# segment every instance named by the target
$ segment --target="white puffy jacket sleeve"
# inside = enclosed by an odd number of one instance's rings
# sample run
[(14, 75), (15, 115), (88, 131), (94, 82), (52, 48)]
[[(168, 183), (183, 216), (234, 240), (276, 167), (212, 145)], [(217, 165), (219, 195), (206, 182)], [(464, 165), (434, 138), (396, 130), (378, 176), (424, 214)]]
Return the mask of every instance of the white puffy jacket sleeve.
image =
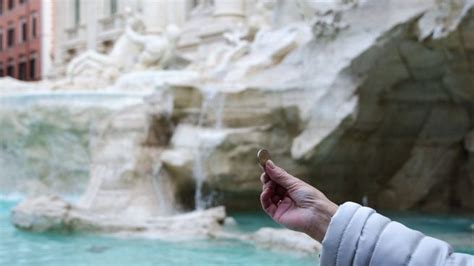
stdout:
[(425, 235), (420, 232), (410, 229), (377, 213), (372, 209), (352, 202), (348, 202), (340, 206), (332, 218), (326, 234), (322, 242), (322, 248), (320, 262), (321, 266), (345, 266), (353, 265), (357, 266), (370, 265), (427, 265), (431, 266), (446, 265), (459, 265), (474, 266), (474, 257), (466, 254), (454, 253), (450, 245), (445, 242)]

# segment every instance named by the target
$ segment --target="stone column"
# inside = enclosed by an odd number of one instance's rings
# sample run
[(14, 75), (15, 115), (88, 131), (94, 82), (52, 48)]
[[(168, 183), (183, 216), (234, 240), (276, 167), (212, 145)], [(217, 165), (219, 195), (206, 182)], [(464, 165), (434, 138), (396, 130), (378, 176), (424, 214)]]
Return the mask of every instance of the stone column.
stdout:
[(97, 27), (99, 26), (97, 4), (92, 1), (81, 1), (81, 5), (86, 5), (83, 7), (81, 6), (81, 21), (83, 17), (86, 25), (86, 41), (87, 39), (86, 45), (87, 49), (96, 51), (97, 45), (97, 37), (98, 31)]
[(40, 60), (41, 64), (41, 73), (42, 79), (47, 79), (52, 72), (52, 58), (51, 56), (53, 52), (53, 29), (54, 31), (53, 20), (54, 16), (53, 11), (53, 4), (52, 0), (43, 0), (41, 3), (41, 12), (42, 16), (41, 29), (41, 44), (40, 48), (41, 50), (40, 54), (41, 56)]
[(214, 3), (214, 16), (228, 20), (241, 20), (243, 19), (245, 14), (244, 9), (244, 1), (242, 0), (215, 0)]
[(154, 34), (162, 32), (166, 26), (166, 12), (167, 8), (166, 5), (167, 0), (143, 0), (142, 3), (143, 21), (146, 27), (146, 32)]
[(167, 8), (166, 25), (175, 24), (173, 25), (181, 26), (183, 25), (186, 19), (187, 7), (187, 2), (183, 0), (167, 0), (166, 5)]

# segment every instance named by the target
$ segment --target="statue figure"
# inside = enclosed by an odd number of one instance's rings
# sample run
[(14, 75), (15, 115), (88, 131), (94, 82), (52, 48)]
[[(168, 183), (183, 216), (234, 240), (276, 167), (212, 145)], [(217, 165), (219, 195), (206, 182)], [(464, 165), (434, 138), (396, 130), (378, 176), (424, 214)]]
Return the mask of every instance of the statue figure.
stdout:
[(191, 18), (212, 16), (213, 10), (213, 3), (210, 1), (212, 0), (199, 0), (195, 1), (197, 2), (194, 7), (189, 14)]
[(249, 29), (249, 35), (253, 37), (259, 30), (266, 29), (270, 28), (273, 22), (273, 9), (275, 4), (273, 0), (258, 0), (255, 4), (255, 9), (249, 17), (247, 22)]
[(140, 70), (153, 68), (158, 69), (162, 69), (169, 66), (176, 54), (176, 46), (180, 31), (177, 26), (173, 25), (168, 26), (163, 34), (159, 36), (145, 34), (145, 29), (143, 21), (137, 15), (131, 15), (129, 8), (126, 12), (128, 17), (124, 33), (118, 38), (109, 54), (104, 54), (91, 50), (85, 52), (76, 57), (68, 64), (66, 74), (70, 83), (77, 84), (83, 84), (92, 88), (105, 87), (111, 84), (121, 73), (138, 69)]
[(340, 31), (347, 29), (350, 26), (342, 21), (342, 15), (341, 11), (335, 10), (331, 10), (321, 15), (317, 16), (313, 23), (312, 30), (314, 36), (318, 39), (324, 38), (329, 39), (335, 38)]
[(162, 36), (146, 35), (141, 34), (128, 28), (125, 33), (128, 38), (135, 43), (139, 44), (143, 47), (138, 57), (138, 63), (137, 67), (140, 69), (150, 68), (154, 67), (159, 69), (166, 68), (176, 54), (176, 46), (180, 31), (178, 27), (174, 25), (169, 25)]
[(142, 49), (143, 48), (141, 44), (136, 42), (128, 36), (127, 32), (131, 32), (144, 33), (145, 27), (143, 22), (138, 16), (134, 16), (130, 14), (130, 10), (126, 10), (127, 20), (125, 29), (125, 33), (120, 36), (115, 43), (109, 55), (114, 62), (114, 64), (119, 70), (124, 71), (133, 69), (135, 65), (138, 61), (138, 57)]
[(221, 56), (218, 58), (213, 58), (212, 56), (208, 57), (215, 63), (214, 68), (211, 72), (211, 74), (219, 75), (226, 70), (228, 65), (236, 61), (249, 52), (250, 48), (250, 45), (248, 41), (243, 39), (246, 33), (243, 29), (243, 27), (237, 27), (237, 29), (233, 31), (225, 33), (223, 36), (226, 41), (226, 44), (223, 49), (222, 53), (218, 54)]
[(102, 77), (102, 73), (113, 64), (110, 57), (92, 50), (88, 50), (71, 60), (71, 62), (67, 65), (66, 74), (68, 81), (73, 84), (83, 84), (88, 86), (86, 87), (99, 87), (108, 84), (114, 77), (110, 75), (106, 75), (109, 77)]
[(180, 31), (178, 27), (174, 25), (169, 25), (166, 29), (163, 35), (159, 36), (153, 35), (147, 35), (144, 33), (145, 29), (143, 21), (137, 16), (129, 15), (124, 33), (117, 41), (109, 55), (117, 66), (126, 70), (130, 70), (134, 68), (145, 69), (154, 67), (159, 69), (167, 67), (172, 58), (175, 56), (176, 44), (179, 37)]
[(237, 27), (230, 31), (223, 34), (224, 41), (210, 46), (200, 46), (198, 53), (198, 58), (194, 62), (194, 63), (188, 66), (188, 70), (197, 71), (206, 76), (221, 76), (227, 69), (230, 64), (236, 61), (246, 54), (247, 54), (250, 48), (250, 43), (244, 39), (248, 33), (248, 28), (242, 24), (238, 24)]

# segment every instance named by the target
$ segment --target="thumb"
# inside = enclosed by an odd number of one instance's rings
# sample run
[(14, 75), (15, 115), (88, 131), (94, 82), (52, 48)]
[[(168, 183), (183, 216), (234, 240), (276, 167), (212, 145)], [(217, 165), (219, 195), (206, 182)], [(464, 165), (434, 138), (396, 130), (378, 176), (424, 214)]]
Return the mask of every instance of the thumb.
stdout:
[(286, 189), (290, 188), (300, 181), (299, 179), (289, 174), (283, 169), (277, 166), (270, 160), (268, 160), (265, 165), (265, 171), (271, 180), (275, 182), (281, 186)]

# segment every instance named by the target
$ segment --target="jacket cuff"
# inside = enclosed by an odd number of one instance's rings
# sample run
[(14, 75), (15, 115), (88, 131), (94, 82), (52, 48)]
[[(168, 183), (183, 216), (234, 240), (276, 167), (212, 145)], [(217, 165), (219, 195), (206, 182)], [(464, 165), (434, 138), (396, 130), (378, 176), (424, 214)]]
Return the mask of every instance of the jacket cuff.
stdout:
[(320, 265), (336, 265), (339, 247), (346, 228), (349, 224), (352, 218), (358, 209), (361, 208), (361, 205), (351, 202), (346, 202), (340, 206), (334, 215), (331, 219), (328, 229), (322, 242), (322, 248), (321, 252)]

